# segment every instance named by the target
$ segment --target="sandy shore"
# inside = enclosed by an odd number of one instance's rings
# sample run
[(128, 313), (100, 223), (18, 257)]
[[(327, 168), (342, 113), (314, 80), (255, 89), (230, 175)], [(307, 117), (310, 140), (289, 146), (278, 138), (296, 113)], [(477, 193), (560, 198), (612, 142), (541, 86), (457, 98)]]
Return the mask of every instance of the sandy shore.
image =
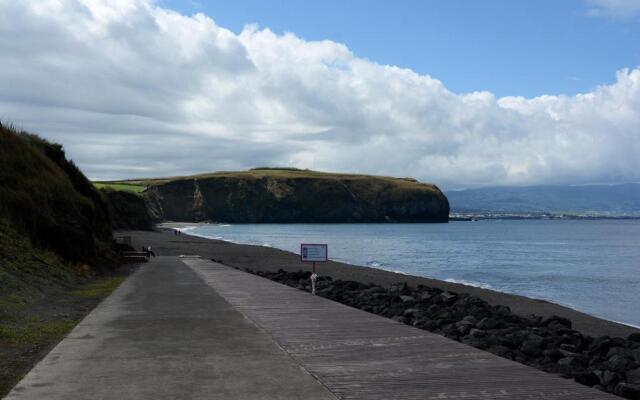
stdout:
[[(631, 333), (640, 332), (640, 329), (595, 317), (551, 302), (444, 281), (395, 273), (368, 267), (358, 266), (337, 262), (318, 264), (318, 274), (330, 276), (335, 279), (358, 281), (386, 286), (394, 283), (405, 282), (412, 286), (420, 284), (445, 290), (474, 295), (492, 304), (509, 306), (514, 313), (525, 316), (533, 314), (545, 317), (553, 315), (561, 316), (572, 320), (574, 329), (588, 335), (597, 336), (627, 337)], [(196, 254), (209, 259), (214, 259), (231, 266), (266, 271), (276, 271), (280, 269), (287, 271), (308, 270), (310, 265), (300, 262), (298, 255), (281, 250), (267, 247), (236, 244), (218, 240), (208, 239), (183, 234), (178, 236), (169, 231), (160, 230), (156, 231), (121, 231), (116, 234), (132, 236), (133, 245), (137, 248), (150, 245), (156, 254), (167, 255)], [(176, 224), (176, 228), (184, 225)]]

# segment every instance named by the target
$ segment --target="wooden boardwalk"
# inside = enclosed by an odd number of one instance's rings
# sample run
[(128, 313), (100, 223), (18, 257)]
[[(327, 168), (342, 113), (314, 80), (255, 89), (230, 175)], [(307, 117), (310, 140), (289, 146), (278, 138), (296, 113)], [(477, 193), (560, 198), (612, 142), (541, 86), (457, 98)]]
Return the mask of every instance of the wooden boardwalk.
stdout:
[(340, 399), (466, 399), (541, 399), (566, 400), (615, 399), (619, 398), (534, 369), (425, 331), (356, 309), (206, 260), (182, 259), (192, 268), (229, 303), (271, 336), (277, 344)]

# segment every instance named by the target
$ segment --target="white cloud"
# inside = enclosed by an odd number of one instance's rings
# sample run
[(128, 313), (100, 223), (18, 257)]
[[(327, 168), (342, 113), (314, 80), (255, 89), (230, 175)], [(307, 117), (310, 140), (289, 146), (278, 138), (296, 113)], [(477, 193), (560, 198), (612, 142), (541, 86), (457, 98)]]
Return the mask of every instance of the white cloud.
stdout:
[(435, 78), (392, 66), (381, 65), (354, 56), (346, 46), (331, 41), (309, 42), (290, 34), (281, 35), (251, 26), (236, 35), (200, 13), (189, 18), (144, 0), (54, 0), (18, 1), (0, 0), (0, 117), (62, 143), (88, 176), (99, 178), (170, 175), (268, 165), (287, 165), (334, 171), (350, 171), (414, 177), (448, 187), (499, 184), (573, 183), (640, 180), (640, 69), (618, 71), (616, 83), (576, 96), (507, 97), (499, 98), (488, 92), (456, 94)]
[(640, 15), (640, 0), (587, 0), (589, 15), (603, 17), (623, 18), (624, 19), (636, 17)]

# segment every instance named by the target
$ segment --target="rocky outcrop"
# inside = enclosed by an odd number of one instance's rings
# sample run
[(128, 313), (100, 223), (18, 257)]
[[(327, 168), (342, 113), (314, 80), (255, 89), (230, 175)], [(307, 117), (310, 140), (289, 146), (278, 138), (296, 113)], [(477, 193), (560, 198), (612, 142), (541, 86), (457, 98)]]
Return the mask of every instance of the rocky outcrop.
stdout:
[(411, 179), (406, 179), (360, 175), (333, 174), (296, 170), (259, 169), (235, 173), (221, 173), (202, 176), (174, 179), (150, 185), (144, 194), (151, 215), (157, 220), (187, 221), (191, 222), (204, 221), (246, 223), (346, 222), (448, 222), (449, 206), (446, 196), (434, 185), (421, 183)]
[[(485, 301), (469, 294), (448, 292), (424, 286), (412, 287), (405, 284), (398, 284), (388, 287), (351, 281), (332, 280), (329, 276), (320, 276), (317, 280), (317, 294), (332, 300), (445, 336), (452, 339), (515, 361), (574, 380), (580, 383), (630, 399), (640, 399), (640, 333), (631, 334), (627, 339), (604, 336), (595, 338), (583, 334), (573, 329), (571, 321), (565, 318), (554, 316), (546, 318), (535, 316), (523, 317), (512, 313), (509, 307), (489, 304)], [(247, 271), (302, 290), (310, 291), (310, 271), (286, 272), (282, 270), (275, 272)]]

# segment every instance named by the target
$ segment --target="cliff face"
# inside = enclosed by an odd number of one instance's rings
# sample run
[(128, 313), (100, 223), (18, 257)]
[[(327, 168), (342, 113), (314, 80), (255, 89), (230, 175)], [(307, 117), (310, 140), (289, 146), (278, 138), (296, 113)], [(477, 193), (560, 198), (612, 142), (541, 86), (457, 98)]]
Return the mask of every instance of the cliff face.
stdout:
[(360, 175), (349, 175), (320, 173), (311, 171), (258, 169), (239, 173), (222, 173), (175, 179), (151, 185), (144, 194), (150, 213), (156, 220), (233, 222), (238, 223), (272, 223), (319, 222), (448, 222), (449, 201), (436, 186), (420, 183), (414, 180)]

